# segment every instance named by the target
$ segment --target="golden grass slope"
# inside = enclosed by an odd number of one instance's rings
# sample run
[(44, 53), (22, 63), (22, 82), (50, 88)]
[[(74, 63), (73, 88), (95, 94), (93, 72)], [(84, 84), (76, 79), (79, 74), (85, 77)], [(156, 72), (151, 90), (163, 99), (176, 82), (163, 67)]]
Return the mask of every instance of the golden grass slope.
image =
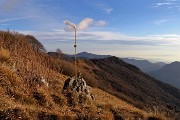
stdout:
[[(166, 118), (160, 113), (157, 114), (139, 109), (114, 96), (103, 91), (97, 88), (92, 88), (92, 92), (95, 97), (95, 101), (90, 101), (84, 104), (78, 104), (74, 106), (70, 106), (67, 101), (67, 98), (63, 96), (62, 91), (63, 86), (64, 82), (69, 76), (62, 74), (63, 73), (72, 73), (73, 65), (72, 63), (55, 58), (47, 55), (44, 49), (41, 44), (31, 37), (14, 32), (5, 32), (1, 31), (0, 34), (0, 94), (0, 119), (10, 119), (14, 120), (19, 119), (45, 120), (82, 119), (92, 120), (96, 119), (103, 120), (121, 119), (130, 120), (138, 120), (136, 119), (148, 120), (151, 116), (154, 120), (159, 119), (165, 120)], [(45, 84), (40, 80), (44, 79), (49, 85)], [(84, 73), (87, 78), (89, 74)], [(88, 69), (83, 69), (81, 70), (88, 71)], [(40, 45), (40, 49), (36, 47)]]

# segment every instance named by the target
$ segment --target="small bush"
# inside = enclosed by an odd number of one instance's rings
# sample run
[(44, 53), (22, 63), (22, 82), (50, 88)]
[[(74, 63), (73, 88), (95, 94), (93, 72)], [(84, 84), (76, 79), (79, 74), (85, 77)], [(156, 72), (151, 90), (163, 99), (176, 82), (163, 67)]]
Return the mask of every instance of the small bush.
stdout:
[(8, 62), (10, 58), (10, 52), (7, 50), (3, 48), (0, 48), (0, 61), (3, 62), (1, 63)]
[(36, 92), (33, 92), (33, 96), (36, 101), (37, 101), (38, 105), (42, 106), (46, 106), (45, 103), (46, 105), (46, 100), (44, 95), (40, 93)]
[(52, 98), (55, 103), (61, 106), (65, 105), (67, 102), (65, 98), (64, 97), (60, 97), (56, 95), (51, 95)]
[(64, 62), (63, 60), (61, 67), (62, 72), (64, 75), (73, 76), (74, 76), (74, 67), (71, 63), (67, 62)]
[(154, 117), (148, 117), (148, 120), (162, 120), (158, 118), (153, 116)]
[(59, 120), (75, 120), (73, 116), (61, 116), (60, 115)]
[(41, 120), (59, 120), (58, 116), (54, 114), (50, 114), (45, 112), (40, 112), (38, 115), (38, 119)]
[(2, 111), (0, 111), (0, 120), (6, 120), (4, 119), (11, 120), (21, 120), (19, 119), (23, 120), (27, 120), (28, 119), (26, 113), (24, 113), (21, 109), (17, 108), (13, 108), (15, 109), (9, 109)]

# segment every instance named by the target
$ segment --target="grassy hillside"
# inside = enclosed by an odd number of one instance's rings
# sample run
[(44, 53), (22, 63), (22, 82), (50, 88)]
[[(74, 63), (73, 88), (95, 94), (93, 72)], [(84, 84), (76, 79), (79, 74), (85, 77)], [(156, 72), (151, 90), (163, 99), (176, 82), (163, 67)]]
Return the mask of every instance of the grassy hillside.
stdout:
[(102, 59), (82, 60), (84, 59), (79, 60), (78, 64), (79, 70), (83, 72), (82, 73), (87, 82), (92, 86), (98, 87), (99, 88), (109, 93), (114, 95), (123, 100), (138, 107), (138, 108), (147, 110), (151, 109), (159, 111), (164, 111), (170, 115), (175, 113), (179, 114), (180, 108), (180, 90), (168, 84), (163, 83), (149, 76), (141, 71), (136, 67), (126, 63), (116, 57), (110, 57), (108, 58)]
[[(166, 114), (165, 111), (161, 111), (157, 108), (148, 110), (138, 108), (128, 102), (118, 98), (114, 96), (107, 89), (111, 90), (112, 90), (112, 86), (110, 84), (108, 87), (104, 79), (109, 73), (103, 78), (94, 73), (98, 70), (102, 71), (103, 69), (92, 61), (80, 62), (78, 63), (79, 69), (82, 73), (84, 77), (87, 81), (89, 85), (100, 87), (96, 88), (92, 88), (92, 92), (95, 96), (95, 100), (82, 104), (68, 105), (68, 99), (62, 94), (62, 90), (64, 82), (70, 75), (73, 75), (73, 62), (61, 59), (59, 59), (59, 56), (51, 56), (47, 54), (45, 49), (42, 44), (31, 35), (24, 35), (14, 32), (9, 32), (0, 31), (0, 99), (0, 119), (10, 119), (14, 120), (19, 119), (25, 120), (24, 119), (54, 120), (63, 119), (100, 119), (104, 120), (105, 119), (109, 120), (114, 119), (130, 119), (134, 120), (139, 119), (145, 120), (158, 119), (175, 119), (175, 111), (171, 114)], [(102, 85), (106, 85), (106, 86), (108, 93), (100, 89), (99, 88), (105, 89)], [(113, 94), (118, 93), (118, 91), (114, 93)], [(121, 93), (123, 95), (127, 94)]]
[[(105, 91), (107, 85), (111, 86), (112, 94), (116, 92), (116, 95), (120, 97), (122, 96), (121, 94), (125, 95), (127, 100), (128, 99), (137, 105), (141, 105), (144, 106), (143, 102), (144, 103), (147, 104), (151, 106), (153, 102), (153, 104), (161, 104), (163, 103), (178, 107), (179, 110), (180, 106), (180, 90), (173, 87), (167, 84), (162, 83), (150, 77), (142, 72), (137, 68), (124, 62), (118, 58), (114, 57), (109, 57), (111, 58), (101, 59), (97, 59), (89, 60), (97, 67), (94, 69), (92, 69), (93, 72), (99, 80), (102, 85), (98, 85), (104, 89)], [(166, 85), (166, 88), (162, 87)]]
[[(156, 80), (150, 77), (142, 72), (137, 68), (122, 61), (119, 58), (114, 57), (103, 59), (82, 60), (79, 63), (79, 67), (82, 68), (86, 69), (86, 73), (85, 71), (84, 76), (87, 80), (92, 86), (97, 86), (102, 89), (123, 99), (130, 102), (131, 103), (136, 105), (141, 108), (147, 106), (159, 105), (165, 104), (168, 106), (176, 106), (179, 110), (180, 100), (180, 93), (179, 89), (177, 89), (169, 85)], [(89, 81), (89, 75), (91, 79)]]

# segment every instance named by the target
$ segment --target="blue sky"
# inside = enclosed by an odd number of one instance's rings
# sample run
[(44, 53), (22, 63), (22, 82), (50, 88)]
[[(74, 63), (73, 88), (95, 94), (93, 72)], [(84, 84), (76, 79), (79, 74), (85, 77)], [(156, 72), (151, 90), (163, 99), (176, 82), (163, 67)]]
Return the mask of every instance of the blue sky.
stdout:
[(110, 0), (40, 0), (0, 0), (0, 30), (8, 30), (17, 31), (26, 34), (32, 34), (39, 40), (42, 42), (48, 51), (55, 51), (56, 48), (60, 48), (64, 53), (73, 53), (74, 36), (73, 31), (67, 29), (68, 26), (63, 23), (64, 20), (69, 20), (77, 26), (77, 36), (78, 52), (86, 51), (99, 54), (109, 54), (121, 57), (134, 57), (146, 59), (154, 61), (163, 61), (165, 62), (180, 61), (180, 53), (179, 55), (180, 47), (180, 1), (178, 0)]

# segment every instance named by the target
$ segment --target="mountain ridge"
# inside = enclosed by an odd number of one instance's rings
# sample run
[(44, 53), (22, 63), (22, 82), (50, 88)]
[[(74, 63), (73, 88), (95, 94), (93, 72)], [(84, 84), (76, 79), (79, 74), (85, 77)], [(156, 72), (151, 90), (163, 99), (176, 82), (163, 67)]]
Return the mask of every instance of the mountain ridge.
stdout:
[(134, 65), (138, 67), (144, 72), (146, 73), (152, 71), (157, 70), (161, 68), (165, 65), (167, 64), (163, 62), (152, 63), (147, 60), (138, 60), (126, 58), (123, 58), (121, 59), (128, 63)]
[[(157, 70), (161, 68), (165, 65), (167, 64), (163, 62), (158, 62), (154, 63), (150, 62), (147, 60), (140, 60), (129, 58), (119, 58), (126, 62), (135, 66), (136, 66), (142, 70), (142, 71), (146, 73), (152, 71)], [(85, 52), (81, 52), (77, 54), (77, 57), (80, 58), (93, 59), (104, 58), (111, 57), (111, 55), (101, 55)], [(74, 57), (74, 55), (68, 55), (66, 56), (73, 57)]]
[[(126, 88), (126, 89), (121, 89), (121, 91), (123, 90), (125, 93), (126, 91), (127, 88), (128, 90), (131, 85), (133, 86), (136, 88), (140, 87), (138, 83), (140, 82), (142, 85), (142, 83), (148, 85), (145, 87), (143, 86), (141, 91), (146, 91), (144, 90), (150, 91), (146, 93), (151, 93), (153, 89), (151, 88), (150, 87), (148, 84), (144, 83), (144, 80), (151, 82), (153, 85), (155, 80), (155, 84), (159, 82), (160, 84), (160, 81), (158, 81), (141, 72), (137, 67), (124, 63), (123, 61), (116, 57), (109, 57), (111, 58), (99, 59), (93, 59), (89, 60), (91, 61), (97, 65), (105, 71), (109, 73), (118, 76), (116, 77), (114, 76), (114, 81), (120, 80), (120, 78), (122, 82), (127, 82), (129, 87)], [(179, 98), (176, 100), (180, 99), (180, 92), (177, 88), (176, 91), (178, 91), (178, 93), (176, 97)], [(139, 79), (140, 76), (143, 77), (142, 81)], [(111, 87), (113, 88), (119, 83), (115, 82), (117, 84), (113, 84), (116, 85)], [(113, 78), (113, 75), (112, 78), (105, 77), (109, 79), (108, 81)], [(128, 76), (125, 75), (127, 74), (123, 74), (127, 72), (128, 74)], [(116, 71), (118, 73), (112, 73)], [(122, 71), (122, 73), (118, 72), (121, 71)], [(101, 74), (99, 71), (98, 74)], [(121, 83), (118, 84), (121, 86), (123, 86), (119, 84)], [(121, 70), (125, 69), (124, 70), (124, 71)], [(130, 72), (134, 71), (133, 72), (133, 73)], [(102, 76), (101, 76), (99, 77), (104, 77)], [(125, 83), (124, 86), (126, 86)], [(170, 88), (172, 87), (170, 86), (169, 86)], [(158, 88), (159, 90), (158, 86), (156, 89)], [(133, 91), (132, 94), (134, 94)], [(156, 93), (155, 91), (154, 95)], [(145, 93), (144, 96), (146, 96)], [(162, 95), (157, 96), (158, 97)], [(152, 100), (154, 98), (153, 96)], [(176, 103), (179, 104), (179, 102)], [(110, 69), (107, 68), (112, 68)], [(113, 69), (113, 71), (111, 70), (112, 69)], [(164, 84), (163, 82), (162, 85)], [(137, 87), (134, 86), (139, 86)], [(161, 89), (160, 91), (162, 92)], [(103, 67), (102, 65), (103, 63)], [(107, 63), (107, 67), (106, 65)], [(105, 69), (106, 67), (106, 71)], [(137, 77), (138, 75), (139, 77)], [(130, 92), (129, 90), (128, 92)], [(142, 98), (144, 98), (143, 96)]]
[[(104, 58), (111, 57), (111, 55), (100, 55), (86, 52), (86, 51), (78, 53), (77, 54), (76, 56), (79, 58), (82, 58), (91, 59)], [(74, 55), (68, 55), (66, 56), (73, 57), (74, 57)]]
[(180, 62), (175, 61), (175, 62), (165, 65), (165, 66), (158, 70), (149, 72), (148, 74), (153, 77), (162, 81), (170, 84), (180, 89)]
[[(99, 119), (145, 119), (143, 120), (158, 119), (165, 120), (165, 119), (178, 117), (179, 113), (178, 112), (179, 90), (163, 83), (159, 81), (157, 84), (148, 76), (140, 71), (137, 67), (128, 64), (116, 57), (112, 57), (103, 59), (95, 59), (91, 60), (87, 59), (79, 59), (77, 62), (78, 69), (82, 74), (82, 76), (92, 88), (92, 92), (96, 96), (95, 101), (89, 102), (83, 104), (77, 103), (75, 98), (74, 105), (68, 104), (71, 99), (67, 99), (62, 93), (64, 83), (69, 77), (74, 75), (74, 62), (65, 59), (58, 54), (53, 56), (48, 54), (43, 46), (35, 37), (27, 35), (20, 34), (16, 32), (8, 32), (0, 31), (0, 93), (0, 119), (56, 119), (54, 120), (63, 119), (93, 119), (95, 115)], [(155, 97), (157, 104), (153, 103)], [(142, 85), (140, 85), (138, 81), (140, 81)], [(160, 87), (160, 84), (165, 85)], [(149, 88), (158, 88), (156, 89), (151, 89)], [(163, 102), (165, 104), (159, 104)], [(150, 84), (146, 83), (150, 82)]]

